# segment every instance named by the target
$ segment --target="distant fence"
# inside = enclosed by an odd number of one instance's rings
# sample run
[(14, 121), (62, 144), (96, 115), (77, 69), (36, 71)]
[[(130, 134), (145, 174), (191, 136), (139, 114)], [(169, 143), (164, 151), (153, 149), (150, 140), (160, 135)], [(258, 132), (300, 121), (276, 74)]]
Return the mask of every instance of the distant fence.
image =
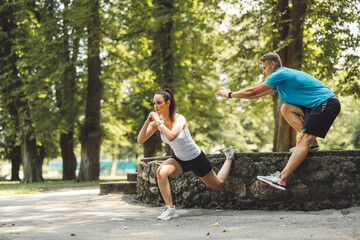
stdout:
[[(125, 160), (118, 160), (117, 162), (116, 169), (116, 173), (136, 172), (136, 163), (135, 161)], [(63, 165), (62, 160), (50, 160), (49, 163), (49, 172), (60, 173), (62, 173), (63, 169)], [(109, 174), (112, 161), (104, 160), (106, 161), (100, 161), (100, 173), (103, 174)], [(80, 166), (80, 162), (77, 162), (76, 170), (79, 170)]]

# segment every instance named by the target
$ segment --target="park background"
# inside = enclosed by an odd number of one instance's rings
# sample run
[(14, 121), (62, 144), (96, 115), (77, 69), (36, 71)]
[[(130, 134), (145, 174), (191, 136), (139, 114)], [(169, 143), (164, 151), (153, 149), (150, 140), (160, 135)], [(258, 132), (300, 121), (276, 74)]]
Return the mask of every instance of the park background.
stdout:
[(98, 181), (101, 173), (101, 162), (112, 162), (104, 174), (116, 175), (116, 164), (120, 161), (139, 161), (142, 157), (163, 156), (171, 153), (170, 149), (162, 143), (158, 133), (141, 146), (136, 141), (137, 135), (149, 112), (153, 110), (152, 98), (155, 92), (167, 86), (173, 90), (177, 105), (177, 111), (186, 117), (193, 138), (205, 153), (215, 153), (226, 146), (235, 145), (238, 152), (286, 151), (296, 143), (296, 134), (280, 115), (281, 102), (278, 95), (264, 97), (256, 100), (220, 99), (214, 95), (222, 86), (234, 91), (260, 84), (265, 79), (258, 59), (269, 50), (280, 54), (284, 66), (304, 71), (319, 79), (333, 90), (342, 104), (342, 110), (325, 140), (319, 139), (321, 150), (348, 149), (360, 149), (360, 111), (359, 106), (360, 84), (360, 1), (335, 0), (256, 0), (252, 1), (212, 0), (132, 0), (126, 1), (110, 0), (21, 0), (0, 0), (0, 157), (1, 165), (11, 164), (11, 180), (27, 183), (42, 182), (49, 169), (51, 161), (60, 162), (63, 168), (61, 179), (81, 182)]

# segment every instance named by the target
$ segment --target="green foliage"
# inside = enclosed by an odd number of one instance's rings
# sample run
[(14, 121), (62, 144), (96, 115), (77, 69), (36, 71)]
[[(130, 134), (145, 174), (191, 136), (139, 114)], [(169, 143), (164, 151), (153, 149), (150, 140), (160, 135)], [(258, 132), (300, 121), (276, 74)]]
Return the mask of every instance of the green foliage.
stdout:
[[(105, 0), (100, 2), (101, 12), (101, 49), (102, 71), (101, 76), (103, 85), (101, 119), (102, 129), (96, 128), (97, 133), (103, 133), (102, 155), (117, 154), (119, 158), (137, 158), (142, 156), (142, 146), (136, 142), (137, 135), (149, 112), (153, 110), (153, 94), (167, 86), (173, 89), (177, 105), (177, 111), (185, 116), (194, 139), (206, 153), (213, 153), (225, 146), (235, 145), (240, 152), (250, 151), (254, 144), (257, 151), (271, 151), (274, 128), (272, 98), (266, 97), (254, 100), (217, 99), (215, 93), (219, 88), (226, 87), (234, 91), (255, 85), (265, 80), (258, 59), (265, 53), (273, 50), (274, 33), (280, 29), (274, 29), (273, 1), (260, 0), (252, 1), (201, 1), (183, 0), (163, 1), (151, 0), (113, 1)], [(5, 1), (0, 7), (0, 13), (6, 13), (9, 6), (15, 7), (16, 28), (11, 38), (0, 28), (0, 42), (12, 41), (11, 53), (16, 57), (16, 69), (21, 86), (11, 76), (13, 70), (6, 63), (7, 58), (1, 58), (0, 87), (1, 91), (0, 102), (0, 152), (2, 158), (6, 158), (12, 145), (19, 145), (23, 133), (28, 131), (44, 148), (47, 159), (59, 156), (59, 134), (75, 130), (75, 139), (88, 137), (89, 128), (93, 130), (94, 124), (87, 122), (81, 133), (79, 127), (84, 120), (85, 110), (87, 78), (86, 74), (87, 46), (86, 30), (88, 13), (87, 1)], [(301, 69), (317, 77), (332, 89), (340, 98), (343, 108), (325, 141), (320, 142), (324, 149), (343, 149), (360, 148), (358, 101), (360, 93), (359, 24), (359, 1), (312, 0), (306, 9)], [(28, 105), (24, 117), (31, 120), (32, 128), (25, 127), (21, 132), (8, 107), (16, 95)], [(294, 40), (288, 38), (279, 44), (279, 48), (286, 46)], [(164, 153), (164, 144), (157, 148), (159, 156)], [(75, 148), (80, 143), (76, 139)]]

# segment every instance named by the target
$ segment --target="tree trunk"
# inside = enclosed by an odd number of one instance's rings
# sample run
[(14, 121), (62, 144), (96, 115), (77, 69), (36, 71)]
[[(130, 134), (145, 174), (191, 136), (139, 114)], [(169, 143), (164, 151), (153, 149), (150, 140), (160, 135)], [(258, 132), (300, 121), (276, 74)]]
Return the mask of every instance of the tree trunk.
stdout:
[(20, 181), (19, 173), (21, 161), (21, 148), (22, 147), (13, 145), (12, 149), (11, 150), (10, 156), (12, 165), (12, 171), (11, 169), (12, 174), (11, 177), (11, 181)]
[(43, 182), (44, 181), (42, 175), (42, 160), (40, 156), (39, 156), (37, 152), (38, 150), (36, 145), (36, 141), (35, 139), (29, 140), (29, 136), (25, 136), (21, 146), (22, 159), (24, 171), (24, 177), (22, 181), (25, 183)]
[(82, 143), (81, 154), (81, 161), (80, 170), (79, 174), (78, 181), (82, 182), (89, 181), (97, 181), (99, 180), (100, 168), (99, 160), (100, 154), (100, 146), (101, 144), (100, 137), (89, 137)]
[(110, 176), (114, 176), (116, 175), (117, 163), (117, 158), (119, 147), (118, 143), (117, 145), (116, 143), (114, 146), (114, 151), (113, 155), (112, 153), (113, 157), (110, 169)]
[(145, 142), (144, 143), (144, 157), (151, 157), (156, 156), (157, 149), (159, 149), (159, 147), (161, 144), (161, 140), (160, 136), (158, 132), (156, 132)]
[[(170, 88), (174, 93), (174, 85), (173, 87), (174, 78), (173, 74), (174, 70), (174, 64), (173, 51), (171, 47), (171, 32), (173, 28), (172, 14), (168, 14), (174, 12), (174, 4), (172, 0), (157, 0), (153, 3), (157, 5), (157, 13), (155, 17), (162, 19), (166, 19), (161, 21), (158, 31), (153, 33), (154, 43), (154, 48), (151, 55), (156, 57), (156, 64), (151, 64), (152, 68), (156, 75), (156, 80), (155, 80), (162, 89), (166, 88)], [(161, 140), (157, 133), (156, 136), (149, 138), (144, 144), (144, 156), (147, 157), (155, 156), (157, 150), (161, 145)], [(173, 151), (168, 144), (165, 144), (165, 149), (166, 155), (172, 155)], [(146, 118), (149, 112), (145, 111)]]
[(170, 156), (174, 155), (174, 153), (172, 149), (169, 144), (166, 144), (165, 147), (166, 156)]
[[(289, 37), (293, 39), (289, 45), (279, 50), (278, 53), (282, 60), (283, 66), (287, 67), (296, 68), (300, 70), (302, 58), (302, 28), (303, 18), (302, 18), (306, 11), (306, 3), (302, 0), (301, 1), (297, 0), (293, 1), (293, 5), (290, 11), (289, 0), (281, 0), (278, 2), (276, 15), (275, 28), (278, 29), (278, 33), (274, 38), (274, 49), (278, 48), (279, 43)], [(275, 128), (274, 134), (273, 151), (276, 152), (287, 151), (292, 147), (296, 145), (296, 132), (286, 121), (281, 114), (280, 110), (282, 103), (277, 93), (273, 96)], [(288, 25), (288, 20), (291, 20), (291, 26)]]
[(73, 149), (73, 142), (74, 140), (73, 135), (73, 131), (69, 131), (71, 132), (61, 134), (60, 137), (60, 143), (61, 153), (63, 161), (63, 175), (62, 179), (65, 180), (76, 180), (76, 168), (77, 162)]
[(81, 139), (81, 163), (78, 181), (98, 181), (99, 179), (100, 168), (99, 163), (101, 142), (102, 138), (102, 133), (100, 125), (100, 117), (101, 85), (101, 64), (99, 55), (100, 49), (100, 31), (99, 0), (95, 0), (93, 1), (89, 1), (90, 12), (88, 30), (88, 77), (87, 96), (86, 107), (85, 122), (82, 128)]
[[(76, 83), (76, 78), (77, 80), (75, 63), (77, 59), (78, 49), (78, 38), (72, 39), (73, 45), (72, 47), (70, 43), (69, 28), (69, 23), (68, 16), (64, 15), (63, 18), (63, 39), (64, 53), (61, 55), (63, 62), (66, 66), (62, 76), (61, 81), (57, 87), (57, 96), (59, 111), (66, 125), (67, 132), (62, 133), (60, 136), (60, 145), (63, 164), (63, 180), (76, 180), (76, 168), (77, 162), (74, 150), (74, 124), (77, 114), (75, 101)], [(65, 2), (63, 7), (68, 8), (68, 2)], [(73, 56), (71, 57), (70, 49), (72, 49)]]

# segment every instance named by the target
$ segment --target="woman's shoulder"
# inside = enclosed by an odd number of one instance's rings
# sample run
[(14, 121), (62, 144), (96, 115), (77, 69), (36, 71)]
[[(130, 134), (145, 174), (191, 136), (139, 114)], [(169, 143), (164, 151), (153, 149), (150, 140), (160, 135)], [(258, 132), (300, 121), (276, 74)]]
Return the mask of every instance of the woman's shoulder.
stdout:
[(175, 120), (179, 119), (180, 120), (185, 120), (186, 122), (186, 119), (182, 114), (178, 113), (176, 113), (175, 118)]
[(180, 123), (183, 127), (181, 128), (185, 128), (187, 126), (187, 122), (186, 119), (182, 114), (176, 113), (175, 120), (175, 122)]

